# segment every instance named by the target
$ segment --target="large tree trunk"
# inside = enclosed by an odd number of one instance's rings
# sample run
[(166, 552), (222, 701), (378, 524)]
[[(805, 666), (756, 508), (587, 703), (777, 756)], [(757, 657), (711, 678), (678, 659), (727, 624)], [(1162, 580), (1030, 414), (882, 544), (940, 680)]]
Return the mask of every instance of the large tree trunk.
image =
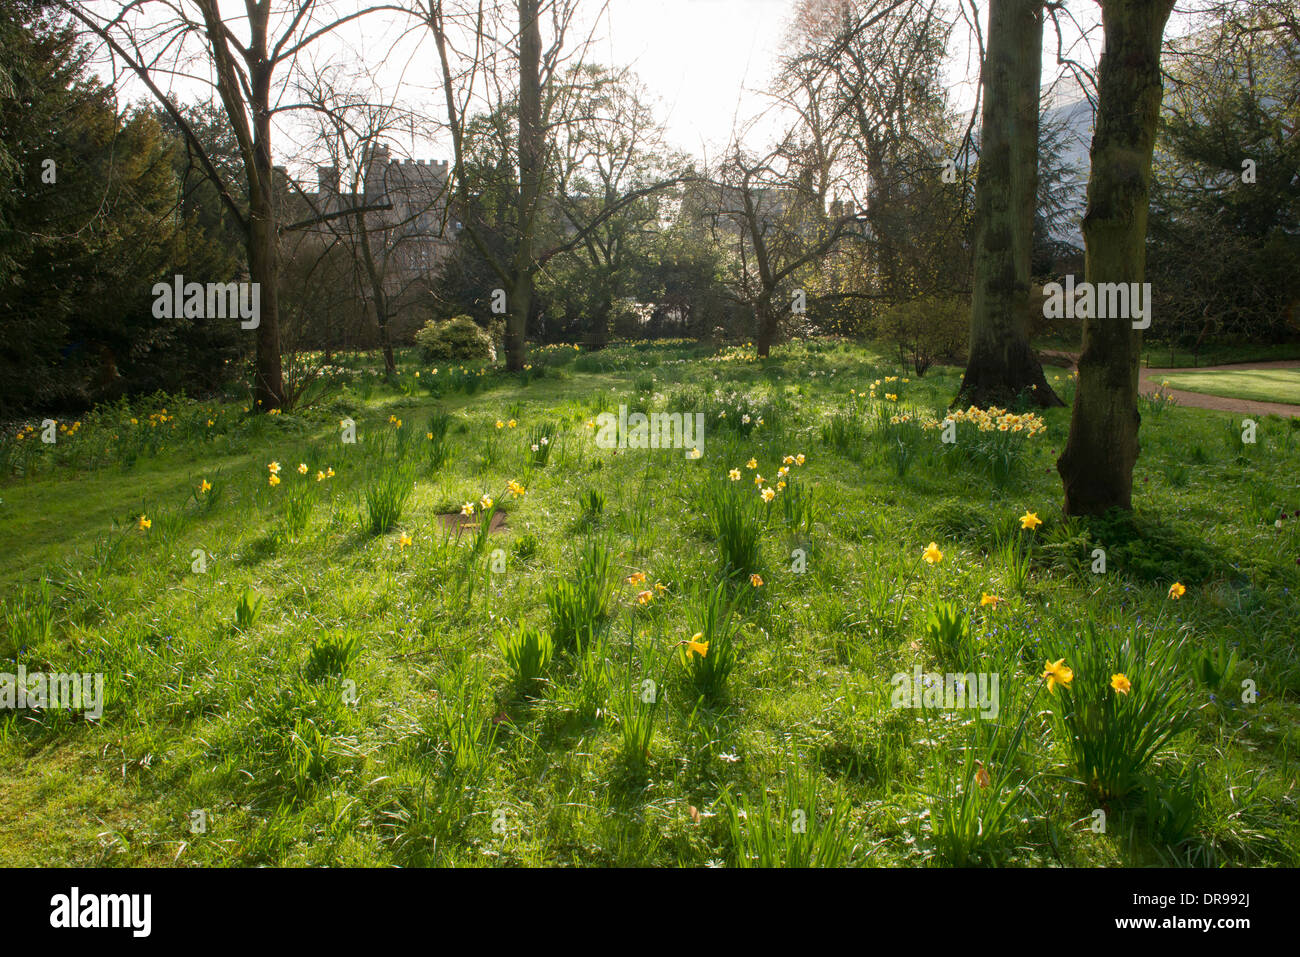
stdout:
[(519, 128), (518, 133), (520, 185), (517, 212), (519, 234), (514, 269), (514, 287), (506, 326), (505, 345), (507, 368), (513, 371), (521, 370), (525, 362), (525, 343), (528, 317), (532, 307), (535, 264), (535, 236), (538, 219), (537, 203), (541, 190), (542, 162), (541, 69), (541, 37), (539, 20), (539, 0), (518, 0), (520, 29), (519, 46)]
[(976, 234), (974, 258), (974, 280), (968, 365), (956, 402), (1008, 406), (1021, 395), (1040, 406), (1063, 405), (1046, 381), (1041, 364), (1027, 341), (1033, 222), (1037, 199), (1037, 161), (1043, 20), (1042, 0), (991, 0), (989, 38), (983, 78), (984, 98), (976, 195)]
[(283, 378), (278, 316), (279, 260), (278, 213), (275, 198), (276, 183), (271, 151), (270, 74), (268, 69), (264, 75), (254, 75), (251, 101), (255, 134), (254, 149), (255, 182), (250, 183), (248, 248), (250, 280), (260, 284), (260, 312), (256, 335), (256, 363), (254, 387), (255, 411), (267, 412), (284, 406), (286, 399)]
[[(1145, 271), (1145, 247), (1152, 155), (1161, 100), (1160, 49), (1165, 26), (1174, 0), (1101, 0), (1105, 44), (1098, 71), (1098, 108), (1091, 150), (1091, 169), (1083, 228), (1085, 244), (1085, 278), (1087, 282), (1142, 283)], [(1078, 364), (1079, 378), (1068, 443), (1058, 463), (1065, 494), (1064, 511), (1070, 515), (1097, 515), (1112, 508), (1131, 509), (1132, 472), (1139, 453), (1137, 404), (1142, 333), (1128, 319), (1084, 319), (1083, 350)]]

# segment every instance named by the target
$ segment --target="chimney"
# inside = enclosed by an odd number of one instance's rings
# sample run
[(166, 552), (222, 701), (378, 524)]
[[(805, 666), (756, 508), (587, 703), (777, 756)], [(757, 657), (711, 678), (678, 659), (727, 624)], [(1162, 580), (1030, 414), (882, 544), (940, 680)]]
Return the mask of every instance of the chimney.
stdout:
[(340, 174), (337, 166), (317, 166), (318, 184), (318, 189), (321, 194), (338, 194), (340, 182)]

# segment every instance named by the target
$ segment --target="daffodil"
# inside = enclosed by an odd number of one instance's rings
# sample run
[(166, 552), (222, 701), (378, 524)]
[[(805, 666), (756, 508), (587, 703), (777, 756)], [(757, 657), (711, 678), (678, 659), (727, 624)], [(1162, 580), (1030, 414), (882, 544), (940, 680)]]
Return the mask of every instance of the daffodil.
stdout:
[(1122, 673), (1115, 673), (1111, 679), (1110, 686), (1118, 693), (1127, 695), (1131, 689), (1131, 681)]
[(139, 530), (144, 531), (150, 528), (152, 523), (151, 520), (144, 515), (141, 515), (138, 520), (138, 526)]
[(646, 574), (643, 572), (636, 572), (626, 578), (625, 580), (627, 584), (636, 585), (640, 584), (646, 580)]
[(308, 466), (304, 463), (300, 463), (297, 470), (299, 474), (305, 475), (309, 472)]
[(398, 543), (400, 548), (404, 549), (412, 544), (412, 538), (407, 534), (403, 533), (399, 538)]
[(750, 582), (752, 587), (757, 588), (761, 587), (764, 583), (764, 581), (760, 575), (756, 573), (750, 575)]
[(997, 604), (1004, 600), (997, 596), (986, 593), (982, 593), (980, 603), (981, 607), (992, 605), (996, 610)]
[(1034, 529), (1043, 523), (1041, 519), (1037, 516), (1035, 512), (1028, 511), (1020, 517), (1021, 528), (1030, 530)]
[(770, 503), (774, 498), (776, 494), (775, 490), (768, 488), (760, 489), (760, 496), (765, 503)]
[(729, 471), (728, 476), (731, 481), (738, 481), (741, 477), (741, 473), (739, 469), (734, 468)]
[(943, 555), (936, 542), (932, 541), (924, 550), (922, 556), (923, 560), (929, 564), (936, 564), (942, 561)]
[(745, 467), (752, 470), (757, 468), (757, 463), (756, 458), (751, 457), (751, 459), (747, 462)]
[(692, 654), (697, 654), (702, 658), (707, 656), (709, 643), (705, 641), (700, 641), (703, 637), (703, 633), (696, 633), (686, 644), (688, 658)]
[(273, 475), (277, 475), (281, 471), (281, 467), (279, 463), (275, 461), (268, 464), (268, 471)]
[(802, 466), (805, 462), (805, 455), (801, 453), (795, 456), (795, 465)]
[(1169, 587), (1168, 597), (1175, 600), (1181, 599), (1186, 594), (1186, 587), (1179, 582), (1175, 582)]
[(272, 487), (277, 486), (281, 481), (277, 474), (273, 474), (269, 476), (268, 484)]
[(1074, 677), (1072, 669), (1064, 665), (1064, 657), (1053, 663), (1049, 661), (1045, 663), (1045, 670), (1042, 677), (1047, 679), (1049, 693), (1054, 693), (1054, 688), (1058, 684), (1068, 688)]
[(492, 508), (493, 504), (493, 499), (489, 496), (485, 494), (481, 498), (479, 503), (482, 510), (486, 511)]
[(461, 514), (464, 516), (473, 516), (475, 510), (475, 506), (473, 502), (465, 502), (461, 509)]
[(200, 493), (206, 493), (210, 491), (212, 487), (210, 483), (205, 479), (201, 481), (198, 489)]
[(654, 592), (650, 590), (643, 590), (637, 594), (637, 603), (643, 605), (648, 604), (654, 597)]

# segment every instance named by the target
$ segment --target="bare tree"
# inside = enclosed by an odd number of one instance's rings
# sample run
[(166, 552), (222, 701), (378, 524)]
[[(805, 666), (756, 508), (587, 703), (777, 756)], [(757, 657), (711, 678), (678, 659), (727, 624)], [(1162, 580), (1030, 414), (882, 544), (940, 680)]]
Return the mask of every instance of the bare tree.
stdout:
[[(368, 13), (367, 8), (332, 17), (329, 5), (318, 0), (244, 0), (242, 17), (222, 13), (218, 0), (119, 0), (91, 3), (57, 0), (85, 29), (105, 43), (116, 65), (132, 72), (173, 119), (243, 232), (251, 281), (260, 284), (260, 317), (256, 331), (255, 408), (263, 412), (282, 407), (286, 400), (282, 369), (278, 296), (279, 234), (278, 184), (272, 141), (276, 115), (296, 105), (281, 105), (278, 95), (303, 54), (339, 27)], [(242, 185), (225, 176), (210, 159), (167, 86), (174, 76), (212, 84), (237, 141), (241, 159)], [(195, 69), (192, 58), (197, 51), (211, 78)]]

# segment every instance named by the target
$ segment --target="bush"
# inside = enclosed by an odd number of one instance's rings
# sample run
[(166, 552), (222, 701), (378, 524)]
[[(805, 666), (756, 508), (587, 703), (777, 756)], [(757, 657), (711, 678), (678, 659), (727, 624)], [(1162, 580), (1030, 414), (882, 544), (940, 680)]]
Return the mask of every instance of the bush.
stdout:
[(496, 349), (491, 336), (469, 317), (461, 315), (444, 322), (429, 321), (415, 335), (415, 341), (420, 350), (422, 360), (426, 362), (439, 362), (496, 361)]
[(896, 345), (899, 351), (899, 362), (905, 365), (910, 362), (917, 376), (923, 376), (936, 359), (956, 356), (966, 347), (969, 331), (970, 302), (958, 297), (942, 297), (930, 296), (895, 305), (885, 312), (880, 324), (880, 334), (888, 341)]

